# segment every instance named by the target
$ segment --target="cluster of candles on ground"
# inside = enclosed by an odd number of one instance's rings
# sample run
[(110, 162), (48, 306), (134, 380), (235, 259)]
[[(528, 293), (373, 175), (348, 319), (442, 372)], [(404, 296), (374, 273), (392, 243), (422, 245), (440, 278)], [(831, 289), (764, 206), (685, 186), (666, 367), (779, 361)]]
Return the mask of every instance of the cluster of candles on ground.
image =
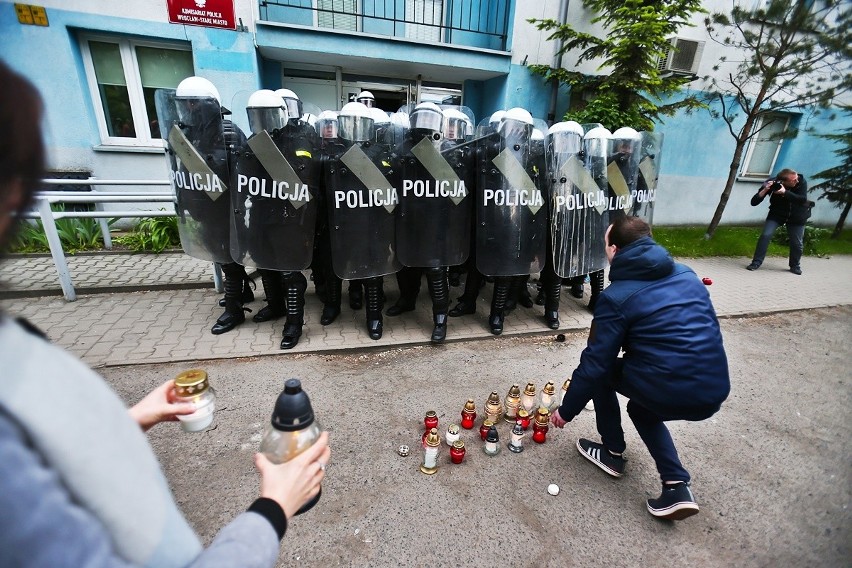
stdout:
[[(484, 405), (484, 415), (478, 434), (484, 443), (482, 449), (487, 456), (497, 456), (502, 448), (496, 426), (501, 419), (513, 425), (507, 446), (514, 454), (524, 451), (524, 439), (531, 426), (533, 442), (545, 444), (551, 415), (558, 409), (570, 382), (570, 377), (564, 383), (558, 396), (553, 382), (549, 382), (538, 392), (534, 383), (528, 383), (522, 392), (518, 384), (512, 385), (502, 402), (497, 391), (492, 391)], [(450, 459), (453, 464), (462, 464), (466, 451), (465, 443), (461, 439), (461, 429), (471, 430), (475, 428), (477, 416), (476, 404), (473, 399), (468, 399), (461, 410), (461, 423), (448, 425), (443, 437), (449, 447)], [(424, 420), (424, 432), (422, 436), (423, 459), (419, 469), (424, 473), (430, 475), (437, 472), (440, 449), (442, 442), (438, 427), (438, 417), (435, 411), (431, 410), (426, 413)]]

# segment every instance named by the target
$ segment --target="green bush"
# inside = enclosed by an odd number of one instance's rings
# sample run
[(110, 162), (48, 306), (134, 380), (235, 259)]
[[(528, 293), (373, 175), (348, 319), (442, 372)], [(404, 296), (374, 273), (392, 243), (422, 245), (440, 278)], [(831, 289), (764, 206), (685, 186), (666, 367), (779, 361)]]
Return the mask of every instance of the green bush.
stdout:
[(177, 218), (173, 216), (157, 217), (144, 218), (139, 221), (132, 232), (126, 235), (116, 238), (115, 242), (136, 252), (150, 252), (159, 253), (167, 249), (180, 247), (180, 240), (177, 222)]
[[(88, 250), (95, 250), (103, 248), (103, 242), (100, 225), (97, 219), (87, 218), (62, 218), (54, 221), (63, 249), (67, 253), (71, 253)], [(49, 245), (42, 221), (38, 219), (35, 223), (26, 222), (22, 223), (16, 236), (11, 242), (8, 248), (9, 252), (22, 253), (28, 253), (49, 252)], [(52, 210), (56, 212), (63, 212), (66, 208), (61, 204), (52, 206)], [(116, 219), (110, 219), (107, 226), (110, 227), (115, 223)]]
[[(809, 255), (822, 256), (826, 253), (822, 249), (822, 244), (831, 237), (831, 231), (828, 229), (821, 228), (810, 225), (805, 225), (803, 244), (804, 254)], [(781, 245), (785, 247), (789, 247), (789, 235), (786, 225), (782, 225), (777, 230), (773, 237), (772, 242)]]

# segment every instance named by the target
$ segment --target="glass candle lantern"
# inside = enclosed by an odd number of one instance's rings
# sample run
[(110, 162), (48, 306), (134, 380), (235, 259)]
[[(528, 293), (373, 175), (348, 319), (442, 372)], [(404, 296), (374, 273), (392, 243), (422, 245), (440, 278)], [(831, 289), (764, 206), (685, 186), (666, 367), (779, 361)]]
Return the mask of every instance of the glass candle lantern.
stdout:
[(459, 464), (463, 461), (466, 451), (465, 447), (464, 442), (460, 440), (456, 440), (453, 444), (450, 450), (450, 454), (451, 460), (453, 464)]
[[(316, 419), (309, 398), (302, 388), (301, 382), (297, 379), (287, 379), (284, 390), (277, 398), (270, 422), (267, 426), (260, 445), (260, 450), (272, 463), (280, 464), (291, 460), (312, 446), (321, 435), (321, 427)], [(296, 514), (301, 514), (311, 508), (320, 500), (321, 492), (302, 507)]]
[(182, 402), (192, 402), (197, 409), (191, 414), (178, 416), (183, 430), (187, 432), (199, 432), (210, 426), (213, 422), (215, 409), (215, 392), (209, 385), (208, 376), (206, 372), (200, 369), (192, 369), (179, 374), (174, 380), (177, 399)]
[(535, 419), (533, 425), (533, 441), (540, 444), (546, 442), (546, 435), (549, 429), (549, 412), (543, 408), (539, 408), (536, 413)]
[(493, 424), (489, 429), (485, 440), (485, 444), (483, 450), (486, 455), (494, 456), (500, 453), (499, 435), (496, 428)]
[(562, 386), (559, 401), (560, 407), (571, 382), (571, 378), (569, 376), (564, 382)]
[(525, 436), (525, 432), (519, 420), (513, 428), (511, 432), (511, 439), (507, 445), (510, 451), (515, 453), (519, 453), (523, 451), (523, 440)]
[(555, 386), (553, 382), (548, 382), (543, 388), (541, 392), (539, 405), (552, 413), (559, 405), (556, 395)]
[(531, 417), (528, 411), (524, 408), (520, 408), (518, 412), (517, 422), (520, 423), (524, 431), (528, 431), (531, 421)]
[(505, 411), (504, 419), (508, 422), (513, 423), (517, 420), (517, 413), (520, 406), (520, 390), (519, 385), (515, 384), (509, 389), (504, 401)]
[(433, 428), (438, 428), (438, 419), (436, 411), (432, 410), (428, 410), (424, 418), (424, 427), (427, 432)]
[(464, 406), (462, 410), (461, 417), (462, 418), (461, 423), (462, 428), (467, 429), (472, 429), (475, 424), (475, 420), (477, 416), (473, 399), (468, 399)]
[(535, 412), (537, 400), (536, 393), (537, 393), (535, 385), (532, 383), (528, 383), (525, 388), (523, 393), (520, 398), (521, 408), (523, 408), (532, 416)]
[(502, 403), (498, 394), (496, 391), (492, 391), (485, 404), (485, 412), (486, 418), (496, 424), (502, 416), (503, 412), (503, 408)]
[(460, 440), (460, 430), (459, 426), (455, 424), (451, 424), (447, 429), (445, 436), (445, 439), (448, 446), (453, 446), (454, 442)]
[(485, 441), (487, 437), (489, 431), (492, 426), (494, 426), (494, 422), (486, 418), (480, 428), (480, 436), (483, 441)]
[(432, 428), (428, 433), (424, 450), (424, 454), (423, 461), (420, 466), (420, 469), (424, 474), (431, 475), (437, 472), (438, 466), (438, 460), (440, 441), (437, 428)]

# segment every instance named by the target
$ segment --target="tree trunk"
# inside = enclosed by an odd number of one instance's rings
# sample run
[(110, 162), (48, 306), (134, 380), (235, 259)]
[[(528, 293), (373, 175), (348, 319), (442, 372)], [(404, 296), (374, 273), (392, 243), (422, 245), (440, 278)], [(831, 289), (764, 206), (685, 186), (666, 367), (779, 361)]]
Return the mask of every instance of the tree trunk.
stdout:
[(847, 201), (845, 208), (844, 208), (838, 221), (831, 236), (832, 240), (833, 239), (839, 238), (843, 229), (847, 216), (849, 212), (852, 207), (852, 201)]
[(713, 217), (706, 231), (704, 238), (708, 240), (712, 238), (720, 222), (728, 201), (740, 166), (742, 154), (747, 140), (748, 132), (745, 132), (745, 136), (738, 138), (731, 164), (730, 164), (728, 177)]

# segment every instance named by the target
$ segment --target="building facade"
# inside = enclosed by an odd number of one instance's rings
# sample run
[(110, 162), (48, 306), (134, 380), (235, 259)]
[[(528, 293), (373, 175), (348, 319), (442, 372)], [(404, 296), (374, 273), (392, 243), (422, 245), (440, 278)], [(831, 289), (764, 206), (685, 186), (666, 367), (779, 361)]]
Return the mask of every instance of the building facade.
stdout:
[[(537, 117), (564, 116), (571, 97), (564, 86), (556, 90), (528, 70), (529, 64), (553, 64), (556, 45), (526, 20), (558, 17), (567, 2), (567, 21), (595, 31), (580, 0), (521, 2), (514, 0), (137, 0), (126, 4), (93, 0), (44, 0), (37, 5), (47, 22), (28, 23), (20, 5), (0, 1), (0, 57), (39, 86), (46, 102), (45, 132), (50, 150), (50, 166), (60, 175), (91, 175), (103, 179), (166, 179), (167, 171), (152, 96), (157, 88), (174, 88), (182, 78), (194, 74), (209, 78), (219, 89), (223, 105), (233, 110), (233, 120), (247, 130), (244, 108), (249, 94), (258, 88), (288, 88), (321, 109), (338, 109), (363, 89), (371, 90), (382, 110), (394, 111), (404, 104), (428, 101), (462, 104), (471, 108), (480, 121), (495, 111), (522, 105)], [(707, 111), (670, 118), (658, 126), (665, 138), (655, 222), (665, 224), (707, 223), (712, 215), (727, 174), (734, 143), (723, 120), (713, 120)], [(781, 167), (794, 167), (807, 176), (836, 163), (832, 144), (804, 131), (828, 132), (843, 127), (824, 118), (792, 114), (781, 118), (801, 128), (798, 137), (780, 142), (766, 137), (751, 145), (722, 223), (754, 223), (763, 219), (766, 210), (747, 206), (758, 182)], [(710, 73), (716, 53), (702, 26), (685, 28), (679, 36), (704, 48), (688, 62), (698, 76)], [(835, 221), (838, 213), (821, 201), (812, 220), (828, 224)], [(561, 62), (571, 68), (577, 59), (569, 53)], [(583, 72), (598, 72), (593, 64), (584, 64)]]

